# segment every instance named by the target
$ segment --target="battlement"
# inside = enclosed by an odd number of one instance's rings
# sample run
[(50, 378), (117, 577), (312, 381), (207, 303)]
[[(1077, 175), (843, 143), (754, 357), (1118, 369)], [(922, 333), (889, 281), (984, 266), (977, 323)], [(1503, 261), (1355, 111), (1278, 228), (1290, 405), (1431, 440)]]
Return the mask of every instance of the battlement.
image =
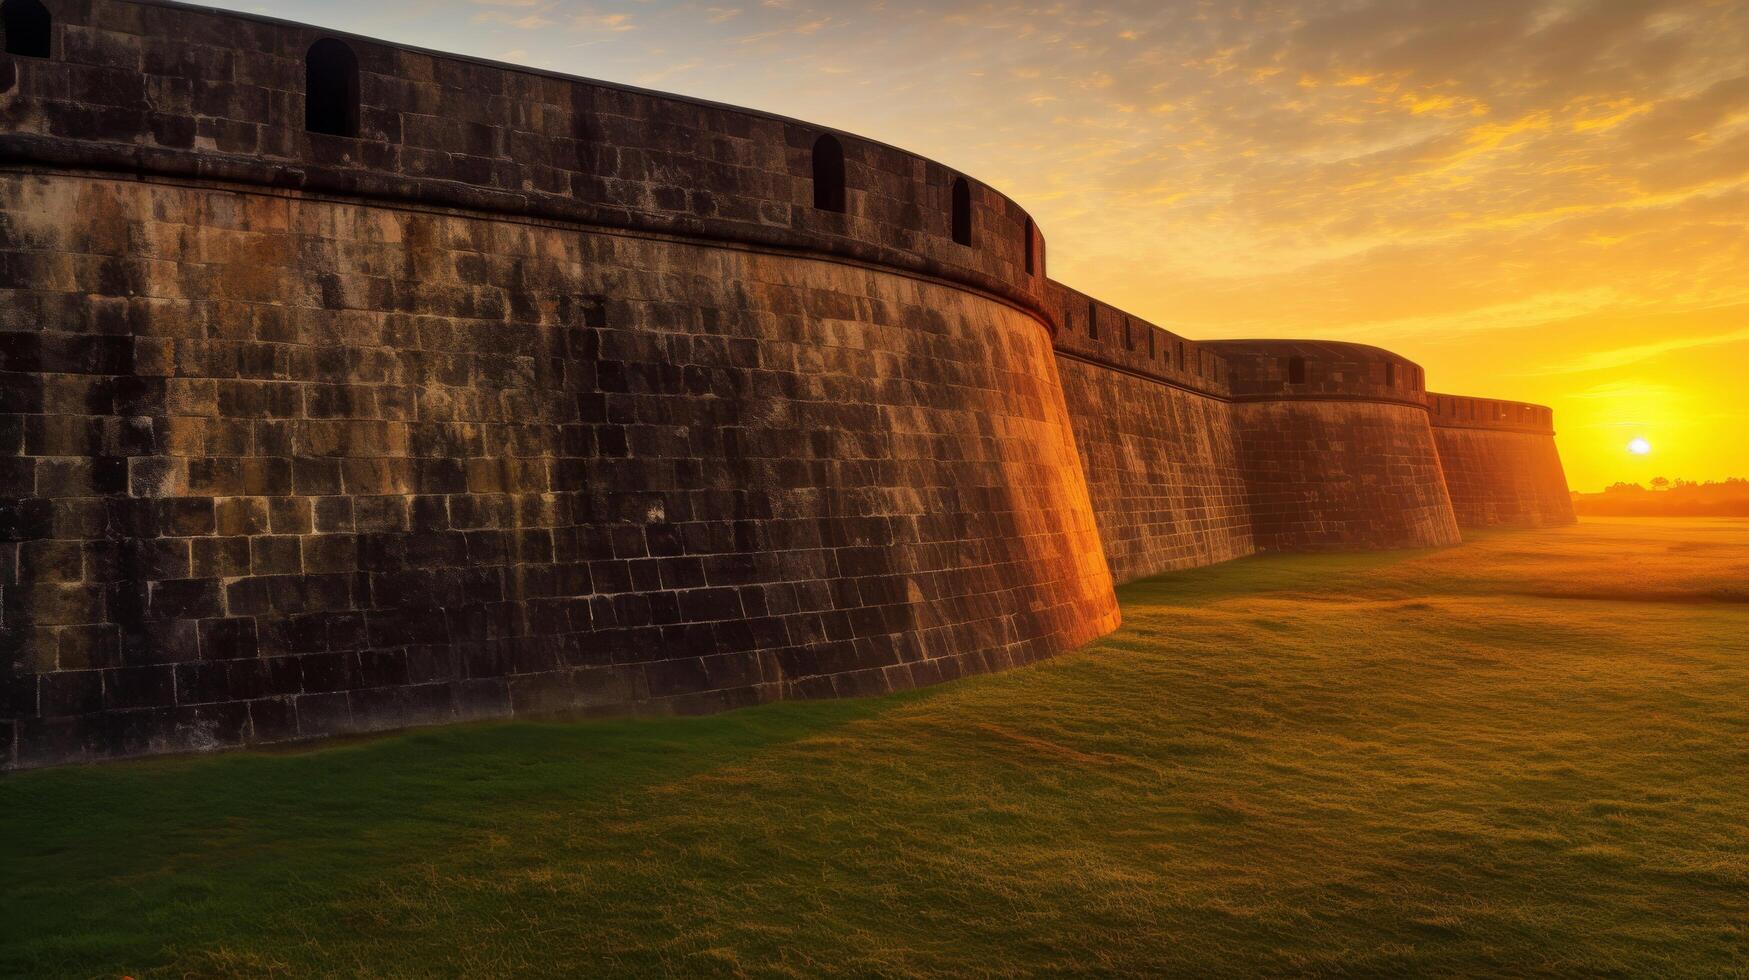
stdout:
[(1422, 367), (1386, 350), (1362, 344), (1325, 341), (1285, 340), (1232, 340), (1208, 344), (1229, 366), (1229, 389), (1237, 400), (1372, 400), (1422, 405), (1423, 374)]
[(1439, 427), (1488, 429), (1525, 432), (1541, 435), (1554, 436), (1552, 408), (1531, 403), (1435, 393), (1426, 393), (1425, 398), (1433, 425)]
[(46, 56), (0, 58), (0, 161), (215, 180), (510, 214), (820, 253), (936, 276), (990, 292), (1039, 314), (1045, 291), (1043, 238), (1026, 212), (994, 189), (934, 161), (867, 139), (771, 114), (582, 78), (421, 50), (261, 16), (223, 12), (157, 0), (50, 0)]
[(1059, 353), (1175, 386), (1219, 397), (1227, 396), (1229, 367), (1210, 344), (1195, 341), (1052, 280), (1047, 284), (1046, 309), (1056, 327), (1055, 347)]

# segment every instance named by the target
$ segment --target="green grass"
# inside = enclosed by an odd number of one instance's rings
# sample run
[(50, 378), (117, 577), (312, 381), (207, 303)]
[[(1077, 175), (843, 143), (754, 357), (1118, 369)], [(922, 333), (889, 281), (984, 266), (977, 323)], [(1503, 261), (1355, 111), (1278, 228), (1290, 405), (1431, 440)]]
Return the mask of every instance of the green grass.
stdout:
[(1749, 521), (1609, 521), (1550, 531), (1487, 534), (1441, 552), (1256, 558), (1124, 587), (1124, 630), (1081, 653), (1022, 670), (877, 700), (773, 705), (709, 719), (460, 726), (284, 753), (173, 759), (18, 774), (0, 780), (0, 973), (24, 975), (585, 975), (602, 973), (955, 974), (1066, 972), (1217, 974), (1531, 973), (1749, 975)]

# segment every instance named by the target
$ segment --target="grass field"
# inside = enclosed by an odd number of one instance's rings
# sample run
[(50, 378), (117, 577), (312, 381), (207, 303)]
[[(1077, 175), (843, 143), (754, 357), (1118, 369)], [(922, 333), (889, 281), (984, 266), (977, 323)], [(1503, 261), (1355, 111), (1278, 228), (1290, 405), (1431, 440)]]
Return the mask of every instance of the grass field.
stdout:
[(704, 719), (456, 727), (288, 753), (174, 759), (19, 774), (0, 779), (0, 975), (585, 975), (602, 973), (1003, 974), (1019, 972), (1749, 974), (1749, 521), (1611, 521), (1549, 531), (1489, 534), (1444, 552), (1258, 558), (1137, 583), (1122, 590), (1126, 627), (1084, 652), (1020, 671), (877, 700), (777, 705)]

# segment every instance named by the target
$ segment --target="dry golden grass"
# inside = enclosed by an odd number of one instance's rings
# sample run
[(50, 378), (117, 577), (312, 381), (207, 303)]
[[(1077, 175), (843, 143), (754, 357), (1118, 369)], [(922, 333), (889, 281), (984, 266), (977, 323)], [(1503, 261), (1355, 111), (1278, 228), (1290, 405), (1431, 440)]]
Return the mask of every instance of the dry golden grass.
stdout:
[(1224, 974), (1523, 973), (1740, 974), (1749, 966), (1749, 521), (1610, 521), (1551, 531), (1490, 534), (1446, 552), (1257, 558), (1126, 586), (1124, 630), (1082, 653), (1019, 671), (883, 700), (779, 705), (706, 719), (476, 726), (421, 732), (293, 753), (168, 760), (17, 775), (0, 781), (0, 875), (7, 881), (0, 972), (28, 975), (572, 975), (605, 973), (954, 975), (1065, 972)]

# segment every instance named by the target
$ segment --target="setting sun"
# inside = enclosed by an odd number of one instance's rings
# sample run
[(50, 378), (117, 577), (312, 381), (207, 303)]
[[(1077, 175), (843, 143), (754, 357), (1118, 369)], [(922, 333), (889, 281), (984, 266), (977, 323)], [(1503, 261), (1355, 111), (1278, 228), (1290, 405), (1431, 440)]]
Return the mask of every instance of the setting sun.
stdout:
[(1636, 455), (1648, 455), (1651, 451), (1651, 445), (1645, 438), (1635, 438), (1629, 442), (1627, 448), (1629, 453)]

